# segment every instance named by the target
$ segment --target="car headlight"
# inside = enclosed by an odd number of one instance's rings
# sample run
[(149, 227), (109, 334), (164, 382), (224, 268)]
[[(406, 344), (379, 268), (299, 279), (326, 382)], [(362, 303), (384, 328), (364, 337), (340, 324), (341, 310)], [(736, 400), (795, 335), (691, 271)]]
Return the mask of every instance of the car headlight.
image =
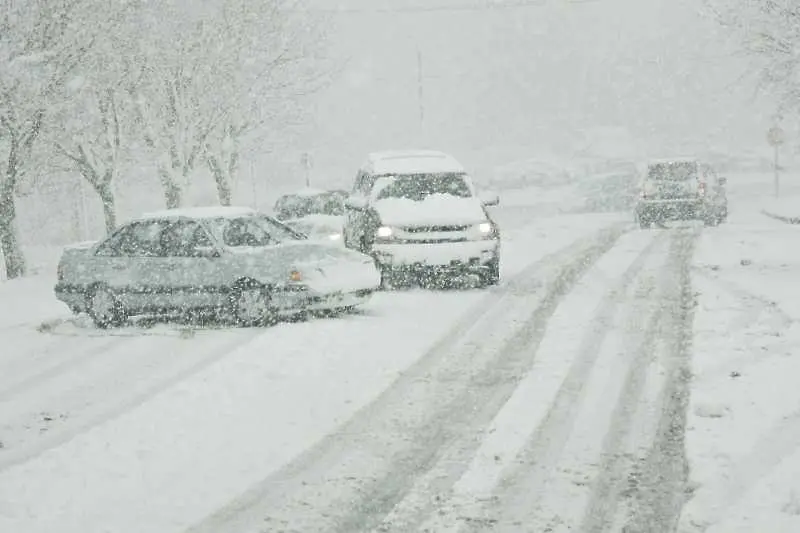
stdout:
[(473, 238), (489, 240), (498, 238), (498, 232), (496, 226), (492, 222), (486, 221), (473, 226), (471, 231), (473, 236)]
[(331, 240), (336, 241), (341, 239), (342, 235), (339, 233), (333, 233), (328, 236), (329, 240)]
[(386, 226), (380, 226), (376, 232), (376, 236), (383, 239), (387, 239), (393, 236), (394, 232), (393, 228)]

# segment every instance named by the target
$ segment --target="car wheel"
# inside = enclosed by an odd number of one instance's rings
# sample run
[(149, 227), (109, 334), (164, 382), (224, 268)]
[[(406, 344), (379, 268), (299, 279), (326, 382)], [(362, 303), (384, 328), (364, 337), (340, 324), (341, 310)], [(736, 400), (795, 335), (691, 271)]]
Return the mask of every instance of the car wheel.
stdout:
[(500, 280), (500, 263), (499, 258), (492, 261), (487, 265), (487, 269), (481, 273), (481, 279), (482, 285), (487, 286), (493, 286), (498, 284)]
[(243, 327), (249, 327), (273, 324), (277, 321), (275, 311), (271, 305), (271, 298), (267, 288), (259, 284), (246, 284), (244, 285), (239, 285), (232, 290), (230, 299), (231, 311), (236, 325)]
[(89, 293), (87, 305), (88, 313), (97, 327), (103, 329), (111, 327), (117, 327), (123, 324), (126, 318), (126, 314), (122, 305), (117, 297), (110, 288), (103, 286), (97, 286)]

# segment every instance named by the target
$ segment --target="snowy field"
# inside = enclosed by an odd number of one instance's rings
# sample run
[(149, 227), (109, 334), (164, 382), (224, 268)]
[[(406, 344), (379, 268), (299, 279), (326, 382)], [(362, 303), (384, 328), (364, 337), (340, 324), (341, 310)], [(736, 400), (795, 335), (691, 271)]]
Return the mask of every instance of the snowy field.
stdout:
[(289, 531), (459, 532), (678, 531), (685, 533), (793, 532), (800, 530), (800, 394), (795, 386), (800, 348), (797, 227), (764, 215), (766, 176), (730, 177), (730, 222), (714, 229), (688, 222), (665, 229), (639, 230), (627, 213), (554, 215), (555, 195), (538, 205), (534, 193), (494, 208), (503, 232), (503, 282), (491, 290), (437, 291), (410, 290), (380, 293), (359, 313), (262, 329), (196, 328), (186, 324), (148, 323), (107, 331), (94, 330), (85, 318), (74, 318), (53, 297), (53, 250), (35, 250), (37, 275), (1, 284), (0, 328), (0, 531), (83, 533), (87, 531), (174, 533)]

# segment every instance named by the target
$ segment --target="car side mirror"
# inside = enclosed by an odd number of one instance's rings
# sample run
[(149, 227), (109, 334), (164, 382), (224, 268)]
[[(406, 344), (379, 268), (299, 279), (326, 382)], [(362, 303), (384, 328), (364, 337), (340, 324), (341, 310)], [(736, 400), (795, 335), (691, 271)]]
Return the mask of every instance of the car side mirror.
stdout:
[(366, 198), (354, 196), (350, 196), (345, 200), (344, 204), (346, 208), (357, 210), (363, 210), (367, 208), (368, 202)]
[(488, 206), (495, 206), (499, 205), (500, 201), (499, 196), (494, 193), (490, 193), (482, 193), (479, 195), (479, 199), (483, 205)]

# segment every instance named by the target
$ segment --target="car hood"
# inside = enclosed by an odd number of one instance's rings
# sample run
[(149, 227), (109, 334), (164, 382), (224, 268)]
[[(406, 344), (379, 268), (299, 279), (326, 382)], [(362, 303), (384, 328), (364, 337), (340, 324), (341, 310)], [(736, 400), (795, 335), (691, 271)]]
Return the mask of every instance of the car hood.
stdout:
[(480, 202), (476, 197), (464, 198), (446, 194), (429, 195), (422, 202), (403, 198), (388, 198), (375, 201), (373, 207), (378, 214), (382, 224), (393, 226), (458, 225), (475, 224), (486, 220), (486, 215)]
[(279, 262), (285, 265), (291, 265), (298, 266), (306, 264), (341, 262), (355, 262), (359, 263), (367, 260), (371, 261), (370, 257), (359, 252), (323, 242), (304, 240), (286, 241), (275, 246), (255, 247), (232, 247), (227, 250), (234, 255), (241, 257), (250, 257), (256, 260), (267, 258), (273, 259), (280, 258)]

